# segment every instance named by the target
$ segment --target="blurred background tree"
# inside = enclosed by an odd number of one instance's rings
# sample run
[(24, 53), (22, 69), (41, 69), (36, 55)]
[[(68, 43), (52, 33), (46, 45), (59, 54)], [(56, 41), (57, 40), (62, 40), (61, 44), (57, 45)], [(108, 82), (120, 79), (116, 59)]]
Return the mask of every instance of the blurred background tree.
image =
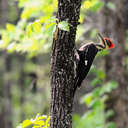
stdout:
[[(34, 118), (37, 113), (49, 115), (50, 88), (49, 84), (50, 76), (50, 50), (52, 42), (52, 38), (56, 24), (56, 20), (55, 16), (57, 8), (57, 0), (49, 0), (45, 1), (41, 0), (0, 0), (0, 72), (0, 128), (11, 128), (16, 127), (16, 125), (26, 119)], [(116, 128), (114, 127), (124, 128), (128, 127), (128, 122), (127, 118), (128, 112), (128, 100), (127, 85), (128, 81), (127, 77), (128, 73), (128, 59), (127, 54), (128, 50), (127, 19), (127, 10), (128, 4), (127, 0), (106, 0), (102, 1), (98, 0), (84, 0), (82, 3), (80, 19), (80, 25), (78, 26), (76, 42), (78, 47), (90, 40), (97, 41), (96, 33), (101, 32), (104, 36), (111, 37), (115, 43), (116, 48), (109, 52), (104, 51), (97, 55), (97, 58), (94, 63), (88, 76), (84, 82), (82, 88), (77, 93), (75, 97), (74, 108), (73, 127), (76, 128)], [(60, 27), (66, 30), (66, 23), (60, 23)]]

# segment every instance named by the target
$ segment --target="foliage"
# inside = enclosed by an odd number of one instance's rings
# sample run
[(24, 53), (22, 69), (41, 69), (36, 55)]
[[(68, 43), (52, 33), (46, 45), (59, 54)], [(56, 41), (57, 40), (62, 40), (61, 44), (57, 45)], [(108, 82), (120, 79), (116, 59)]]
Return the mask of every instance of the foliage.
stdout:
[[(70, 26), (67, 21), (63, 21), (58, 23), (55, 23), (59, 21), (54, 16), (57, 9), (57, 0), (49, 0), (45, 1), (39, 0), (36, 1), (32, 0), (19, 0), (18, 3), (19, 7), (23, 9), (22, 13), (21, 14), (21, 18), (16, 25), (10, 24), (11, 23), (6, 24), (6, 29), (4, 29), (0, 31), (2, 39), (0, 41), (0, 48), (8, 50), (9, 53), (11, 53), (15, 51), (18, 52), (25, 53), (23, 52), (28, 52), (30, 57), (33, 56), (35, 56), (39, 54), (48, 52), (51, 46), (53, 32), (54, 34), (56, 27), (57, 24), (59, 26), (57, 27), (63, 30), (68, 31), (69, 31), (69, 26)], [(89, 10), (96, 11), (101, 7), (102, 4), (103, 3), (98, 0), (84, 0), (82, 6), (81, 14), (80, 18), (80, 22), (83, 22), (85, 11)], [(82, 34), (82, 28), (81, 28), (79, 33)]]
[(92, 11), (96, 11), (101, 7), (103, 3), (101, 1), (97, 0), (85, 0), (83, 3), (83, 7), (86, 9), (90, 9)]
[[(56, 31), (57, 27), (65, 31), (70, 31), (70, 25), (67, 21), (63, 21), (59, 22), (57, 18), (55, 18), (55, 13), (57, 9), (57, 0), (46, 0), (48, 1), (42, 0), (18, 0), (18, 4), (21, 9), (23, 10), (21, 14), (20, 19), (17, 23), (16, 25), (9, 23), (6, 24), (6, 28), (2, 30), (0, 30), (0, 34), (2, 38), (0, 41), (0, 48), (8, 50), (9, 53), (18, 52), (22, 53), (26, 53), (27, 52), (30, 57), (33, 56), (40, 54), (49, 52), (50, 46), (51, 48), (52, 37)], [(113, 111), (111, 110), (105, 112), (105, 101), (106, 101), (108, 97), (107, 97), (106, 93), (110, 93), (113, 89), (117, 88), (117, 84), (114, 82), (108, 82), (102, 86), (95, 89), (91, 92), (84, 96), (81, 100), (81, 102), (86, 104), (90, 109), (82, 118), (80, 116), (76, 115), (73, 117), (74, 121), (74, 128), (86, 128), (84, 127), (91, 128), (115, 128), (115, 124), (113, 122), (107, 123), (106, 124), (106, 119), (112, 115), (113, 115)], [(35, 119), (26, 120), (22, 123), (16, 128), (27, 128), (31, 127), (36, 128), (42, 127), (46, 128), (49, 127), (49, 122), (50, 118), (46, 116), (37, 115)], [(98, 0), (83, 0), (80, 17), (80, 23), (84, 22), (86, 12), (90, 11), (94, 12), (93, 13), (97, 11), (103, 6), (103, 2)], [(101, 85), (105, 79), (105, 73), (101, 70), (97, 70), (93, 67), (92, 72), (95, 71), (96, 78), (92, 81), (91, 85), (94, 87), (98, 85)], [(84, 27), (81, 25), (78, 26), (77, 35), (77, 39), (81, 38), (80, 37), (84, 32)], [(23, 107), (23, 112), (31, 111), (33, 114), (33, 108), (30, 108), (31, 104), (31, 102), (28, 106), (26, 102), (24, 109)], [(19, 106), (21, 106), (17, 103), (18, 97), (13, 96), (12, 101), (13, 99), (15, 103), (14, 107)], [(113, 4), (109, 2), (107, 6), (110, 10), (115, 8)], [(94, 38), (98, 30), (94, 30), (91, 35), (91, 38)], [(103, 51), (102, 55), (105, 55), (109, 53), (107, 51)], [(31, 99), (32, 96), (29, 96), (27, 92), (28, 99)], [(12, 92), (19, 96), (15, 90)], [(37, 98), (34, 94), (32, 99)], [(31, 68), (30, 64), (28, 64), (29, 66), (27, 67)], [(39, 102), (42, 103), (39, 98), (38, 99)], [(42, 66), (41, 68), (40, 67), (42, 73)], [(36, 103), (38, 102), (33, 102)]]
[[(75, 115), (73, 116), (74, 124), (74, 128), (107, 128), (116, 128), (115, 124), (112, 122), (106, 122), (107, 119), (114, 115), (114, 114), (113, 110), (107, 110), (106, 112), (106, 107), (105, 103), (109, 98), (107, 94), (112, 92), (112, 91), (118, 87), (117, 85), (118, 85), (115, 81), (111, 81), (106, 83), (102, 86), (101, 85), (105, 79), (105, 74), (101, 69), (95, 70), (97, 69), (93, 67), (91, 70), (91, 72), (94, 72), (96, 76), (96, 77), (91, 83), (92, 86), (96, 88), (91, 92), (90, 92), (81, 98), (81, 103), (85, 103), (89, 109), (81, 118), (79, 115)], [(98, 84), (101, 87), (97, 87)]]
[(19, 124), (16, 128), (50, 128), (50, 117), (45, 116), (47, 115), (42, 115), (38, 114), (37, 115), (35, 119), (25, 120), (24, 119), (23, 123)]
[[(2, 39), (0, 42), (0, 48), (7, 49), (9, 53), (10, 52), (15, 52), (13, 51), (22, 52), (29, 52), (30, 56), (36, 55), (43, 52), (43, 53), (47, 52), (50, 47), (51, 47), (51, 43), (53, 32), (56, 26), (56, 23), (57, 19), (53, 17), (53, 14), (56, 10), (57, 0), (48, 0), (47, 2), (40, 0), (36, 1), (25, 0), (27, 1), (21, 0), (19, 2), (19, 7), (23, 8), (23, 12), (22, 12), (20, 21), (15, 25), (11, 24), (6, 24), (6, 29), (2, 30), (1, 29)], [(67, 22), (65, 21), (63, 21), (58, 23), (58, 27), (63, 30), (68, 31), (69, 31), (69, 27)], [(34, 18), (34, 22), (33, 20)]]
[(13, 51), (22, 52), (29, 52), (31, 56), (32, 55), (36, 55), (43, 52), (43, 53), (47, 52), (51, 45), (52, 33), (54, 26), (55, 28), (56, 23), (55, 18), (51, 18), (53, 17), (53, 13), (56, 11), (57, 1), (58, 0), (49, 0), (46, 2), (47, 1), (37, 0), (38, 1), (30, 0), (19, 0), (19, 7), (23, 9), (22, 13), (21, 14), (21, 18), (16, 25), (11, 24), (7, 24), (6, 27), (6, 29), (2, 30), (1, 29), (2, 39), (0, 42), (0, 48), (6, 49), (10, 52), (15, 52)]
[(112, 10), (115, 10), (116, 9), (116, 5), (111, 2), (108, 2), (107, 5), (108, 8)]
[(99, 0), (83, 0), (82, 7), (81, 6), (80, 20), (78, 21), (83, 22), (85, 18), (85, 13), (88, 11), (96, 12), (103, 6), (103, 2)]

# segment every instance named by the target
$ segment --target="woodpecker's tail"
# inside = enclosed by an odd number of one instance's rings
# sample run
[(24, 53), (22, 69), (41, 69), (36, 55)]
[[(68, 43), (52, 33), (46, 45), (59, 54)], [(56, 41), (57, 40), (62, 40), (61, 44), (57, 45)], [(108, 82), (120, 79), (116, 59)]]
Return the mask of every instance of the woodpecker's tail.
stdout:
[(81, 81), (77, 78), (75, 78), (75, 81), (73, 94), (75, 94), (75, 93), (78, 87), (79, 88), (80, 88), (82, 81)]

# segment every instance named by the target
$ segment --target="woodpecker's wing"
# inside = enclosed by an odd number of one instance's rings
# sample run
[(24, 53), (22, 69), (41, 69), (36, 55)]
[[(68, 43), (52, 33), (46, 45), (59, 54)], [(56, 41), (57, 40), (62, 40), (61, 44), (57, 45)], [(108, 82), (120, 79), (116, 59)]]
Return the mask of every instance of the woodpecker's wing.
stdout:
[(86, 45), (83, 50), (79, 49), (81, 50), (78, 50), (78, 52), (80, 60), (79, 59), (78, 64), (76, 70), (76, 74), (77, 72), (75, 80), (76, 82), (76, 87), (80, 87), (82, 82), (86, 77), (89, 71), (93, 61), (98, 51), (98, 50), (95, 45), (96, 44), (91, 43), (87, 45)]

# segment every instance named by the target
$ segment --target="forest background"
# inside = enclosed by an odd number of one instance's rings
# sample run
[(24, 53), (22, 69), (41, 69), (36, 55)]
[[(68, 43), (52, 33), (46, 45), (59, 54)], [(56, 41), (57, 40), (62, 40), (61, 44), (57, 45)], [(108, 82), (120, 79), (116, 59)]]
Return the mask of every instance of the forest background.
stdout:
[[(24, 120), (34, 118), (38, 115), (49, 115), (50, 99), (50, 56), (51, 52), (52, 38), (54, 35), (56, 23), (57, 0), (49, 0), (45, 1), (41, 0), (0, 0), (0, 128), (14, 128), (20, 124)], [(128, 4), (127, 0), (83, 0), (82, 2), (78, 29), (77, 30), (76, 44), (78, 48), (83, 44), (91, 40), (98, 43), (97, 36), (98, 31), (107, 37), (110, 37), (116, 46), (114, 50), (100, 52), (96, 57), (88, 76), (82, 85), (82, 89), (78, 90), (75, 96), (73, 112), (73, 128), (128, 128), (128, 55), (128, 31), (127, 33), (128, 25)], [(59, 27), (68, 32), (68, 25), (66, 21), (59, 23)]]

